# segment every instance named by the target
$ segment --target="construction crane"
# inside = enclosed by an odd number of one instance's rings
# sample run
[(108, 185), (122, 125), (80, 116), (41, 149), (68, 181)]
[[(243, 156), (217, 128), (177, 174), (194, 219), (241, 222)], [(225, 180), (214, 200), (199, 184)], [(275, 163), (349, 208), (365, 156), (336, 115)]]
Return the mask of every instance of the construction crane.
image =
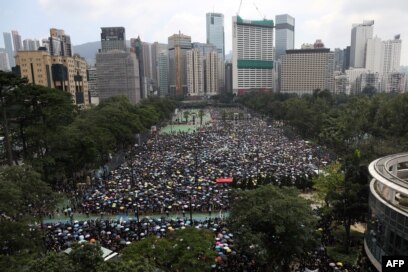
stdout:
[(240, 2), (240, 4), (237, 12), (237, 16), (239, 16), (240, 11), (242, 3), (242, 0)]
[(265, 15), (262, 14), (258, 8), (255, 3), (253, 3), (256, 9), (261, 16), (264, 20), (266, 19)]

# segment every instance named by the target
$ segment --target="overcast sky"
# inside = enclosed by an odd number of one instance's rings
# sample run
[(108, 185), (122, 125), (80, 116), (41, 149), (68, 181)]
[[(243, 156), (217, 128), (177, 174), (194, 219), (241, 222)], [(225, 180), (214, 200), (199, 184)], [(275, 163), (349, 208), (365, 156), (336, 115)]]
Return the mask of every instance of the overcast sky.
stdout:
[[(192, 41), (199, 42), (206, 42), (206, 19), (205, 14), (212, 11), (225, 14), (225, 33), (226, 53), (230, 52), (232, 36), (231, 32), (232, 16), (236, 15), (241, 0), (84, 0), (0, 0), (0, 33), (17, 30), (23, 39), (32, 38), (38, 39), (48, 37), (50, 27), (63, 29), (71, 38), (72, 44), (77, 45), (87, 42), (100, 40), (100, 27), (115, 26), (122, 26), (126, 28), (126, 35), (127, 39), (140, 35), (142, 41), (151, 42), (157, 41), (166, 43), (169, 36), (179, 31), (192, 37)], [(242, 18), (256, 20), (265, 18), (274, 20), (276, 14), (289, 14), (295, 18), (295, 47), (299, 48), (302, 43), (312, 43), (317, 39), (322, 39), (327, 47), (333, 49), (337, 47), (343, 48), (350, 44), (351, 28), (353, 23), (361, 23), (365, 20), (375, 20), (374, 29), (374, 35), (384, 40), (392, 39), (395, 34), (401, 34), (402, 44), (401, 65), (408, 65), (408, 0), (249, 0), (242, 0), (240, 14)], [(3, 35), (0, 35), (0, 47), (4, 47)]]

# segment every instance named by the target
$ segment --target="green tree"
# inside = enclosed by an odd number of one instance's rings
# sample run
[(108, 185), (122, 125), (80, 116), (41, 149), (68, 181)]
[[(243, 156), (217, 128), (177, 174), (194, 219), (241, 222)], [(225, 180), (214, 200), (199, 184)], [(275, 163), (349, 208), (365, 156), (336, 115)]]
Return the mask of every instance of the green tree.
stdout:
[(284, 187), (280, 188), (270, 185), (266, 185), (253, 190), (240, 191), (236, 194), (232, 208), (228, 219), (231, 230), (237, 233), (236, 239), (237, 245), (241, 251), (255, 259), (262, 271), (288, 271), (290, 262), (297, 258), (301, 257), (314, 247), (316, 240), (314, 236), (316, 221), (309, 204), (306, 200), (299, 197), (299, 192), (293, 188)]
[(89, 272), (98, 271), (98, 267), (102, 265), (104, 261), (102, 257), (103, 253), (99, 245), (87, 243), (82, 243), (78, 244), (74, 244), (71, 251), (69, 255), (69, 259), (71, 260), (75, 267), (75, 271), (82, 272)]
[(165, 238), (159, 238), (151, 236), (141, 241), (133, 243), (124, 249), (122, 258), (126, 261), (141, 262), (145, 259), (154, 266), (165, 271), (207, 271), (213, 262), (214, 253), (212, 249), (213, 239), (213, 234), (207, 230), (203, 230), (191, 228), (183, 230), (178, 230), (170, 234)]
[(70, 272), (75, 271), (75, 267), (71, 259), (64, 253), (49, 253), (44, 256), (36, 259), (30, 262), (28, 271), (35, 272), (45, 272), (43, 271), (52, 272)]
[(342, 171), (342, 166), (340, 162), (337, 161), (323, 168), (321, 172), (318, 176), (313, 177), (313, 187), (316, 191), (315, 193), (317, 200), (325, 202), (326, 206), (329, 206), (335, 195), (339, 193), (343, 189), (344, 185), (344, 174)]
[(187, 124), (188, 120), (189, 115), (190, 117), (190, 112), (188, 111), (183, 111), (183, 116), (185, 119)]
[(200, 119), (200, 126), (202, 126), (202, 124), (203, 118), (205, 114), (203, 109), (200, 109), (198, 113), (198, 115)]
[(11, 96), (12, 98), (14, 91), (27, 83), (27, 79), (22, 79), (12, 73), (0, 71), (0, 103), (1, 111), (2, 127), (2, 133), (4, 136), (5, 149), (6, 153), (7, 162), (9, 166), (13, 165), (12, 143), (9, 129), (9, 125), (8, 108), (10, 104)]

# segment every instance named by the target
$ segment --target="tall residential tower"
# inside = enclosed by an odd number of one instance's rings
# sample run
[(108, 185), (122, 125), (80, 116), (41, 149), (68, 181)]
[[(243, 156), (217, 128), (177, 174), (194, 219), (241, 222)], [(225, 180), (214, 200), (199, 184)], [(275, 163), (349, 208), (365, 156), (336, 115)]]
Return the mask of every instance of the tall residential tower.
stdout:
[(8, 56), (10, 68), (14, 67), (15, 65), (14, 53), (13, 48), (11, 34), (6, 32), (3, 32), (3, 36), (5, 45), (5, 50)]
[(273, 31), (274, 25), (273, 20), (261, 20), (257, 21), (251, 20), (245, 20), (238, 16), (234, 16), (232, 29), (233, 63), (233, 93), (240, 94), (253, 90), (272, 90), (273, 86), (273, 61), (274, 57), (273, 38)]
[(350, 67), (359, 68), (365, 68), (365, 60), (367, 40), (373, 38), (373, 29), (374, 21), (372, 20), (370, 21), (365, 21), (361, 24), (357, 24), (353, 25), (351, 33), (351, 38), (350, 61)]

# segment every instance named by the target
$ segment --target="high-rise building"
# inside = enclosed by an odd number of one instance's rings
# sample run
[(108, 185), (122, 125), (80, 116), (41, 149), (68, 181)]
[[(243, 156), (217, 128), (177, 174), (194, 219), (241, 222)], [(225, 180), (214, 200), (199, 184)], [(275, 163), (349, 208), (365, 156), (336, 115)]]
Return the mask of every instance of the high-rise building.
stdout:
[(14, 52), (16, 53), (21, 50), (22, 50), (22, 44), (21, 35), (18, 34), (18, 31), (13, 30), (12, 32), (11, 30), (13, 41)]
[(337, 71), (335, 71), (334, 80), (334, 89), (333, 93), (336, 94), (350, 94), (350, 83), (347, 75)]
[(223, 90), (224, 86), (225, 76), (224, 72), (225, 66), (224, 68), (225, 56), (225, 44), (224, 21), (224, 15), (220, 13), (206, 13), (206, 24), (207, 40), (207, 44), (211, 44), (215, 46), (218, 53), (218, 58), (217, 71), (218, 73), (217, 78), (218, 82), (217, 85), (219, 89), (217, 92)]
[(294, 49), (295, 35), (295, 18), (287, 14), (280, 15), (276, 15), (275, 20), (276, 38), (276, 60), (280, 59), (281, 56), (288, 50)]
[(72, 48), (70, 36), (65, 34), (64, 30), (60, 29), (52, 28), (50, 29), (49, 46), (49, 50), (51, 55), (54, 56), (72, 56)]
[(30, 83), (58, 89), (65, 91), (71, 94), (76, 104), (85, 106), (89, 104), (88, 94), (87, 69), (85, 60), (78, 55), (71, 56), (51, 56), (48, 51), (40, 50), (34, 51), (18, 51), (16, 57), (16, 66), (21, 76), (27, 78)]
[(155, 89), (159, 89), (160, 83), (160, 73), (159, 60), (160, 54), (163, 50), (167, 50), (167, 44), (160, 43), (156, 42), (155, 42), (151, 45), (152, 71), (152, 78), (154, 85)]
[(140, 36), (136, 37), (138, 38), (131, 38), (130, 41), (130, 45), (136, 56), (138, 62), (139, 70), (140, 91), (140, 97), (145, 99), (146, 95), (145, 86), (144, 82), (145, 82), (144, 60), (143, 47), (142, 42), (140, 38)]
[(215, 46), (219, 55), (220, 59), (224, 60), (225, 56), (225, 46), (224, 23), (224, 15), (220, 13), (207, 13), (206, 16), (206, 24), (207, 40), (207, 44), (211, 44)]
[(406, 73), (394, 72), (393, 73), (389, 73), (386, 78), (385, 87), (385, 92), (390, 93), (388, 92), (399, 93), (405, 92), (406, 80)]
[(218, 83), (219, 85), (218, 74), (219, 74), (218, 70), (220, 61), (219, 62), (218, 56), (219, 56), (217, 52), (213, 51), (206, 54), (205, 69), (205, 91), (206, 95), (210, 96), (217, 95), (219, 92), (219, 88)]
[(363, 92), (367, 87), (371, 87), (375, 88), (375, 91), (378, 92), (382, 90), (382, 77), (379, 73), (371, 72), (368, 72), (361, 74), (361, 81), (360, 92)]
[(273, 20), (261, 20), (257, 21), (245, 20), (238, 16), (234, 16), (232, 29), (233, 61), (233, 90), (235, 94), (241, 94), (253, 90), (272, 90), (273, 86), (273, 78), (272, 80), (273, 68), (274, 51), (273, 44), (273, 31), (274, 25)]
[(350, 46), (348, 46), (342, 51), (344, 51), (344, 55), (343, 70), (342, 70), (343, 72), (348, 69), (350, 68)]
[(365, 21), (361, 24), (354, 24), (352, 27), (351, 36), (350, 59), (350, 67), (359, 68), (364, 68), (365, 64), (366, 48), (367, 40), (373, 38), (373, 29), (374, 21), (373, 20), (369, 21)]
[(101, 27), (101, 48), (102, 46), (101, 52), (107, 52), (111, 50), (117, 49), (118, 50), (127, 51), (126, 47), (126, 43), (125, 28), (123, 27)]
[(159, 80), (158, 78), (159, 86), (159, 95), (163, 97), (168, 96), (169, 94), (169, 82), (168, 78), (169, 72), (169, 61), (168, 52), (167, 48), (159, 53), (158, 64), (159, 69), (158, 74)]
[(89, 90), (89, 100), (91, 104), (95, 104), (95, 105), (99, 104), (99, 98), (97, 88), (97, 72), (95, 67), (88, 67), (87, 72), (87, 78)]
[(282, 62), (281, 67), (281, 82), (280, 91), (287, 93), (296, 93), (300, 95), (313, 93), (313, 91), (317, 89), (334, 91), (334, 53), (329, 51), (331, 49), (323, 48), (318, 48), (314, 49), (307, 49), (287, 50), (285, 55), (281, 57)]
[(34, 39), (26, 39), (24, 40), (23, 41), (23, 50), (29, 51), (33, 51), (38, 50), (39, 46), (40, 48), (40, 44), (39, 40)]
[(8, 55), (5, 49), (4, 48), (0, 48), (0, 71), (10, 71), (11, 69), (9, 62)]
[(9, 61), (10, 68), (14, 67), (15, 65), (14, 53), (13, 48), (11, 34), (6, 32), (3, 32), (3, 36), (5, 45), (5, 49), (7, 53)]
[(232, 67), (232, 63), (227, 61), (225, 64), (225, 87), (224, 91), (227, 92), (232, 93), (233, 91), (233, 81), (232, 76), (233, 78)]
[(187, 65), (187, 80), (188, 92), (188, 96), (204, 96), (204, 75), (203, 66), (204, 66), (203, 62), (202, 55), (199, 49), (195, 48), (187, 51), (186, 55)]
[(400, 35), (396, 35), (393, 40), (384, 41), (384, 61), (383, 72), (386, 74), (395, 72), (399, 72), (400, 66), (401, 50), (401, 46), (402, 42), (400, 38)]
[(111, 50), (109, 51), (96, 54), (97, 85), (97, 88), (100, 101), (115, 96), (124, 96), (128, 98), (131, 103), (135, 104), (139, 103), (140, 99), (139, 65), (134, 52), (127, 52), (120, 50)]
[(180, 34), (175, 34), (169, 37), (168, 40), (169, 74), (169, 96), (183, 96), (187, 95), (188, 88), (187, 83), (187, 76), (186, 57), (187, 51), (191, 50), (192, 46), (190, 36), (179, 33)]
[(334, 71), (341, 71), (343, 70), (344, 62), (344, 50), (337, 48), (334, 49), (335, 62), (335, 66)]
[(380, 38), (376, 37), (367, 40), (366, 46), (365, 67), (367, 69), (371, 72), (374, 73), (379, 73), (381, 76), (383, 72), (383, 63), (384, 59), (383, 52), (383, 43)]
[(350, 84), (350, 93), (355, 94), (361, 92), (361, 76), (366, 73), (368, 72), (368, 70), (364, 68), (351, 68), (344, 71), (347, 76)]

